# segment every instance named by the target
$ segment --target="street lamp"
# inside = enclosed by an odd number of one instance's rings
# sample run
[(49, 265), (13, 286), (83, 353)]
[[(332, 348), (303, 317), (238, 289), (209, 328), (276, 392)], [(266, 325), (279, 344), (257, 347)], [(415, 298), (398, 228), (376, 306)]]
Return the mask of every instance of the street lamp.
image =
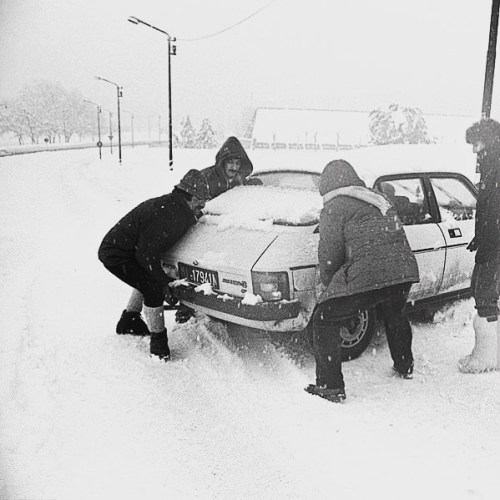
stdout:
[(125, 112), (130, 114), (131, 120), (131, 145), (133, 149), (134, 147), (134, 116), (132, 112), (125, 110), (124, 110)]
[(102, 146), (101, 138), (100, 117), (101, 111), (101, 106), (89, 100), (83, 99), (84, 102), (91, 104), (96, 106), (97, 112), (97, 116), (98, 136), (98, 140), (97, 144), (99, 151), (99, 158), (102, 159), (102, 154), (101, 150)]
[(168, 100), (169, 122), (169, 164), (170, 170), (173, 170), (173, 162), (172, 139), (172, 110), (171, 87), (171, 55), (176, 55), (176, 46), (171, 43), (176, 41), (176, 37), (171, 37), (169, 33), (133, 16), (132, 16), (128, 18), (128, 21), (134, 24), (142, 24), (162, 33), (166, 35), (168, 39)]
[(123, 96), (122, 89), (119, 85), (102, 77), (96, 76), (95, 79), (103, 81), (109, 83), (115, 86), (117, 90), (117, 105), (118, 135), (119, 157), (120, 164), (122, 160), (121, 145), (121, 130), (120, 107), (120, 98)]

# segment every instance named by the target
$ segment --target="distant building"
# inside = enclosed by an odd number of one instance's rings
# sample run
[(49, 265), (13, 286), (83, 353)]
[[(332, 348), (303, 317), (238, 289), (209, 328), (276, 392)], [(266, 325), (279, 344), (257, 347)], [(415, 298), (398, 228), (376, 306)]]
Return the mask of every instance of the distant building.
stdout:
[[(369, 111), (355, 111), (312, 109), (276, 108), (258, 108), (255, 113), (254, 123), (248, 147), (269, 149), (336, 150), (366, 146), (370, 144), (369, 119)], [(477, 119), (469, 116), (439, 115), (424, 115), (428, 129), (428, 136), (432, 142), (455, 143), (463, 143), (466, 128)]]

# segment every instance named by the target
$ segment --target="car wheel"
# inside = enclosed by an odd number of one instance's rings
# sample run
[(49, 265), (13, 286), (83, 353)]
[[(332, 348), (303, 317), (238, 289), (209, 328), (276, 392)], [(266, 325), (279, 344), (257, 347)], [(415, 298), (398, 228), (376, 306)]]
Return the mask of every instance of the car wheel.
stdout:
[(357, 317), (350, 321), (348, 327), (342, 327), (340, 335), (341, 335), (342, 359), (344, 361), (348, 361), (359, 357), (366, 349), (370, 343), (375, 331), (375, 327), (376, 323), (375, 318), (375, 309), (368, 309), (359, 314)]

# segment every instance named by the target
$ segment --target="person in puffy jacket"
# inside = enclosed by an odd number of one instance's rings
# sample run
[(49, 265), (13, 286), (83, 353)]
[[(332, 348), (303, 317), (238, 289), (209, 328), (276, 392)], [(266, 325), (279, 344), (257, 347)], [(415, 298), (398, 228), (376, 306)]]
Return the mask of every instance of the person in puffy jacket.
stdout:
[[(151, 335), (150, 346), (150, 353), (164, 360), (168, 360), (170, 356), (167, 333), (163, 315), (165, 299), (171, 300), (168, 284), (170, 279), (163, 270), (161, 264), (161, 255), (177, 242), (197, 220), (209, 196), (207, 183), (203, 175), (197, 170), (190, 170), (169, 194), (148, 200), (140, 204), (123, 217), (105, 236), (98, 250), (98, 257), (108, 271), (133, 288), (131, 298), (116, 327), (116, 332), (120, 334)], [(140, 318), (143, 309), (146, 323)]]
[[(245, 184), (248, 176), (253, 172), (253, 165), (239, 140), (235, 137), (231, 136), (226, 140), (217, 153), (214, 165), (201, 170), (201, 172), (206, 179), (209, 188), (210, 198), (214, 198), (234, 187)], [(195, 310), (181, 303), (176, 311), (175, 320), (178, 323), (186, 323), (193, 315)]]
[(209, 188), (211, 198), (215, 198), (224, 192), (236, 186), (245, 184), (247, 177), (253, 172), (253, 165), (239, 140), (231, 135), (224, 143), (216, 154), (215, 163), (213, 166), (201, 170), (207, 181)]
[(412, 329), (404, 309), (411, 284), (419, 281), (418, 267), (402, 226), (393, 206), (384, 195), (366, 187), (351, 165), (343, 160), (335, 160), (326, 166), (321, 176), (319, 186), (324, 206), (320, 215), (319, 231), (320, 235), (318, 251), (320, 279), (318, 303), (313, 314), (313, 345), (316, 363), (316, 383), (304, 388), (307, 392), (320, 396), (333, 402), (342, 402), (345, 398), (345, 386), (341, 366), (341, 329), (365, 310), (376, 305), (380, 306), (395, 372), (405, 378), (411, 378), (413, 372)]
[(475, 262), (471, 283), (471, 287), (477, 311), (473, 319), (473, 325), (475, 336), (475, 344), (472, 353), (459, 361), (459, 370), (465, 373), (479, 373), (500, 368), (500, 357), (497, 350), (500, 334), (500, 327), (498, 322), (500, 287), (500, 123), (488, 117), (472, 125), (466, 132), (466, 142), (473, 145), (473, 150), (477, 155), (480, 178), (476, 211), (475, 236), (467, 248), (472, 251), (476, 251)]

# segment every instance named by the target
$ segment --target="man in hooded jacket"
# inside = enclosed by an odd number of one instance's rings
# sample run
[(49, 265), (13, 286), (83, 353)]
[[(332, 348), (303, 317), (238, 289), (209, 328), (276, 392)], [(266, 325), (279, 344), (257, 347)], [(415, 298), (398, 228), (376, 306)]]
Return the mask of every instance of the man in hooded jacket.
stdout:
[(384, 195), (367, 188), (350, 164), (342, 159), (328, 163), (321, 176), (319, 187), (324, 206), (320, 216), (318, 257), (321, 283), (318, 303), (313, 314), (313, 345), (316, 362), (316, 384), (309, 385), (305, 390), (333, 402), (342, 402), (345, 398), (345, 388), (341, 365), (341, 328), (346, 326), (362, 311), (379, 304), (381, 311), (395, 372), (405, 378), (410, 378), (413, 372), (412, 337), (411, 326), (404, 310), (411, 284), (419, 281), (418, 266), (408, 243), (404, 230), (392, 204)]
[(477, 312), (472, 320), (475, 334), (475, 345), (472, 353), (459, 361), (459, 370), (465, 373), (478, 373), (493, 370), (500, 366), (499, 344), (500, 328), (498, 320), (500, 288), (500, 123), (488, 118), (474, 124), (466, 131), (466, 142), (473, 145), (473, 150), (477, 155), (477, 162), (480, 174), (480, 179), (476, 211), (475, 236), (467, 248), (471, 251), (476, 251), (475, 262), (471, 283), (471, 287)]
[(211, 198), (214, 198), (232, 188), (245, 183), (247, 178), (253, 172), (253, 165), (239, 140), (231, 135), (224, 143), (216, 154), (215, 163), (213, 166), (201, 170), (207, 181), (209, 188)]
[[(253, 172), (253, 165), (239, 140), (235, 137), (231, 136), (226, 140), (217, 153), (214, 165), (201, 170), (202, 175), (205, 177), (209, 188), (210, 198), (214, 198), (234, 187), (245, 184), (247, 177)], [(194, 313), (193, 309), (181, 303), (176, 312), (175, 319), (177, 323), (184, 323), (190, 319)]]
[[(168, 285), (170, 280), (163, 270), (161, 264), (161, 256), (182, 237), (189, 228), (196, 223), (209, 196), (207, 183), (203, 175), (197, 170), (190, 170), (181, 180), (170, 194), (150, 199), (140, 204), (123, 217), (105, 236), (98, 250), (98, 257), (108, 271), (133, 288), (127, 307), (123, 312), (116, 328), (118, 334), (151, 335), (150, 344), (150, 352), (161, 359), (168, 360), (170, 356), (167, 333), (164, 320), (164, 301), (170, 297)], [(146, 323), (140, 318), (143, 309)]]

